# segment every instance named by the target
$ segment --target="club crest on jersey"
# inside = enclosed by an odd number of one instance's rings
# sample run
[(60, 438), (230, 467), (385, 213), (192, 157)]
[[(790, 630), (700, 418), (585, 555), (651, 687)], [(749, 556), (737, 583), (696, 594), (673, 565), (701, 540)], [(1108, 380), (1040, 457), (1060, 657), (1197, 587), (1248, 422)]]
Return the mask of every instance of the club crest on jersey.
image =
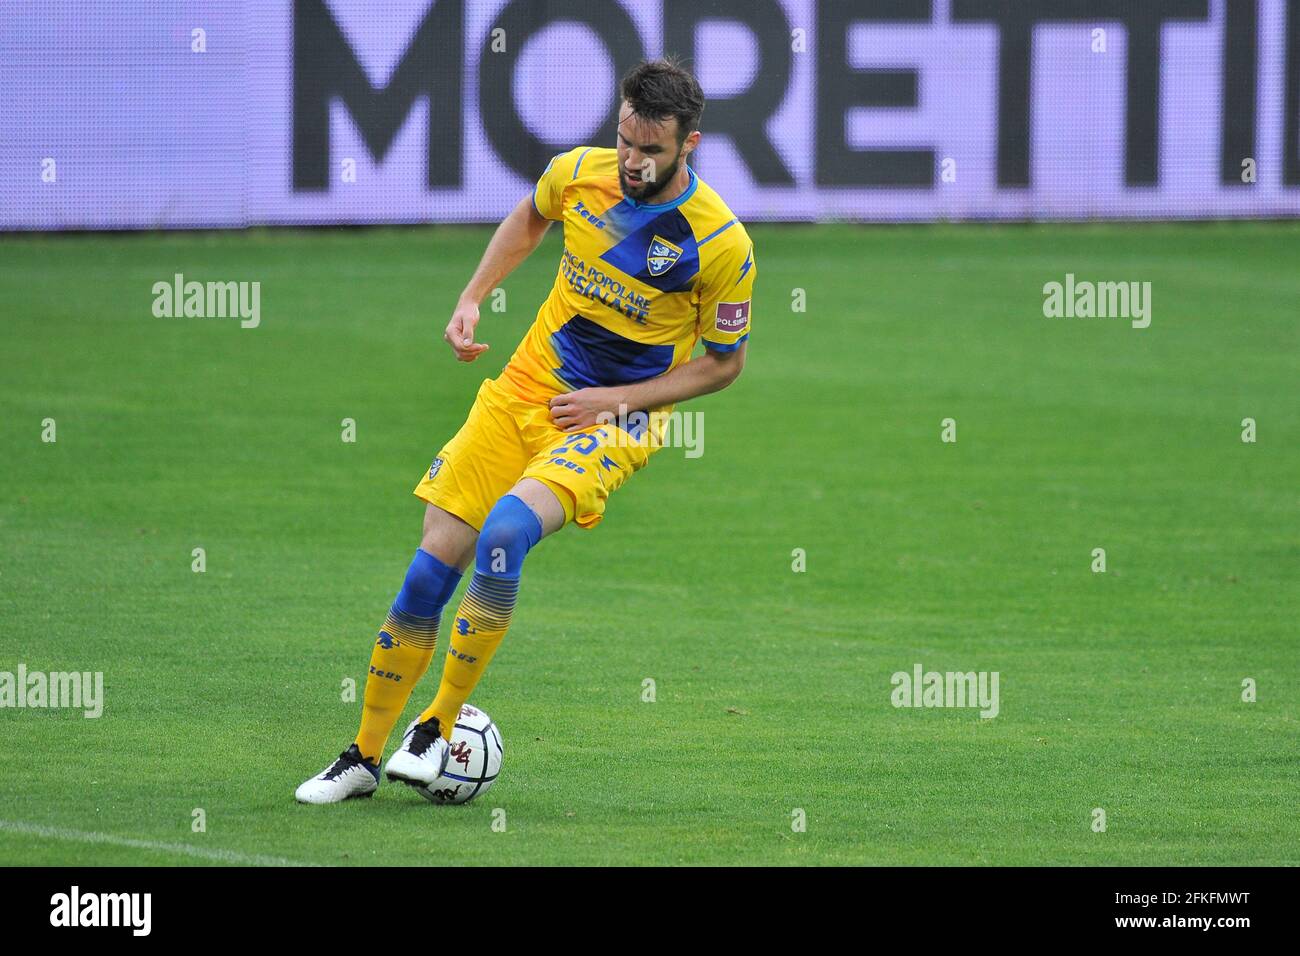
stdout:
[(679, 247), (657, 235), (655, 235), (649, 245), (647, 252), (647, 266), (650, 276), (661, 276), (674, 266), (683, 254), (683, 250)]

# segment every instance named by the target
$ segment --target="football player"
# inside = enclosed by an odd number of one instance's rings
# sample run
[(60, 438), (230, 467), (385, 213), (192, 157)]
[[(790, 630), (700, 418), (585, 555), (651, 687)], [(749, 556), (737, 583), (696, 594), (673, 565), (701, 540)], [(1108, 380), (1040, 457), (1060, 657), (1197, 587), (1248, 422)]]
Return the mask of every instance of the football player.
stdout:
[(498, 227), (452, 314), (443, 336), (459, 361), (474, 362), (490, 347), (479, 338), (480, 302), (536, 248), (553, 221), (562, 223), (564, 244), (554, 285), (530, 329), (499, 376), (482, 382), (464, 425), (439, 451), (413, 493), (427, 503), (420, 545), (373, 647), (360, 728), (354, 742), (329, 767), (297, 788), (298, 801), (325, 804), (372, 794), (378, 786), (383, 749), (413, 689), (432, 659), (444, 608), (471, 562), (473, 573), (453, 618), (438, 694), (410, 726), (384, 769), (388, 778), (421, 787), (435, 782), (446, 767), (455, 719), (494, 655), (512, 621), (526, 556), (540, 541), (570, 523), (589, 530), (601, 521), (609, 496), (646, 465), (661, 444), (664, 416), (675, 403), (720, 390), (735, 381), (744, 365), (756, 268), (750, 236), (719, 196), (686, 162), (699, 143), (704, 96), (695, 77), (674, 62), (642, 62), (621, 79), (617, 141), (612, 148), (582, 146), (554, 157), (535, 186)]

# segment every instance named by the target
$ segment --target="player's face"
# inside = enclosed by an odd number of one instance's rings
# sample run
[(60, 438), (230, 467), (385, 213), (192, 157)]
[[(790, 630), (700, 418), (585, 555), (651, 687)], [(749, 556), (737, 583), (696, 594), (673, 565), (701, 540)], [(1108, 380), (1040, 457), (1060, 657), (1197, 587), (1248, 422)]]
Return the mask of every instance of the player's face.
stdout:
[(617, 138), (618, 163), (620, 184), (624, 195), (639, 202), (649, 201), (671, 183), (698, 138), (698, 133), (692, 133), (683, 144), (678, 142), (678, 121), (674, 116), (658, 123), (636, 115), (625, 101), (620, 110)]

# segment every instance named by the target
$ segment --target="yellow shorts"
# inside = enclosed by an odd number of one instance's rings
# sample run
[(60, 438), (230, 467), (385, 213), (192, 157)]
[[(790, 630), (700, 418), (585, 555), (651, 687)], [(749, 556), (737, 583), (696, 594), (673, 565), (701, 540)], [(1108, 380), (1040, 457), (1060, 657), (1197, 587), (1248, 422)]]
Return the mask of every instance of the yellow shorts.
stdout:
[(645, 466), (655, 448), (645, 440), (639, 442), (615, 424), (598, 425), (582, 433), (566, 433), (551, 421), (548, 406), (520, 398), (502, 387), (496, 380), (484, 380), (466, 420), (459, 432), (441, 450), (413, 492), (418, 498), (446, 510), (480, 531), (491, 507), (523, 477), (540, 479), (555, 491), (571, 520), (584, 528), (594, 527), (602, 518), (608, 496), (634, 472)]

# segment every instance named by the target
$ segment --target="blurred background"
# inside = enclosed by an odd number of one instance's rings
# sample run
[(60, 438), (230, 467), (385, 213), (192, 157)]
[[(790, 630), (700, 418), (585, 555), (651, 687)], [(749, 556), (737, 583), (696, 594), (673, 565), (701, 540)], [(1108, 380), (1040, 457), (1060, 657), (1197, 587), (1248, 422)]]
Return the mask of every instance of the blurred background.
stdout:
[(613, 144), (616, 78), (639, 58), (675, 53), (696, 70), (709, 100), (695, 166), (746, 221), (1287, 217), (1300, 211), (1300, 11), (1281, 0), (483, 0), (133, 2), (6, 3), (0, 14), (1, 230), (235, 228), (269, 224), (494, 222), (527, 190), (552, 154), (579, 144)]

